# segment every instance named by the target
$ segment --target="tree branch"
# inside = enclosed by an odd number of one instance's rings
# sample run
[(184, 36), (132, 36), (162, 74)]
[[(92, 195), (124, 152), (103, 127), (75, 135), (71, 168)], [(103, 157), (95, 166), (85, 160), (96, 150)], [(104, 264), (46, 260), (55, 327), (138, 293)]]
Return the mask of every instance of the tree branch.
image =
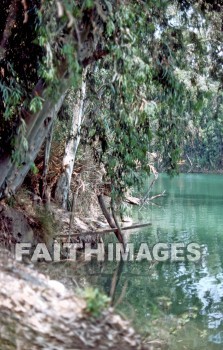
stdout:
[(124, 247), (124, 242), (122, 234), (118, 228), (117, 228), (115, 223), (113, 219), (109, 213), (107, 209), (104, 201), (103, 196), (104, 195), (100, 194), (98, 196), (98, 201), (102, 211), (108, 223), (113, 230), (114, 228), (114, 232), (119, 242), (123, 244)]

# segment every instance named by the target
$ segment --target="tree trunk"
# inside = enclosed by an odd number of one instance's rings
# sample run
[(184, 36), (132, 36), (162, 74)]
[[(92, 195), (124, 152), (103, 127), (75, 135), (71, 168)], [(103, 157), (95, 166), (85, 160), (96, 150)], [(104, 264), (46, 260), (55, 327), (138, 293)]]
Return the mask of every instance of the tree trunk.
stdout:
[[(44, 102), (43, 107), (39, 113), (32, 114), (25, 110), (24, 111), (27, 132), (25, 136), (29, 147), (26, 156), (24, 155), (22, 164), (18, 165), (11, 162), (12, 155), (6, 148), (0, 159), (0, 200), (14, 193), (20, 186), (23, 182), (43, 143), (49, 131), (53, 121), (63, 102), (66, 90), (69, 86), (69, 81), (67, 62), (59, 60), (55, 66), (58, 66), (57, 73), (57, 78), (60, 79), (61, 83), (56, 92), (60, 96), (55, 102), (55, 97)], [(24, 67), (32, 62), (32, 69), (37, 67), (42, 60), (42, 49), (35, 45), (38, 54), (40, 54), (41, 58), (34, 52), (32, 44), (34, 38), (39, 37), (33, 22), (27, 28), (27, 12), (37, 12), (34, 16), (38, 23), (37, 9), (45, 10), (43, 6), (44, 1), (31, 1), (7, 0), (2, 3), (3, 10), (2, 37), (0, 41), (0, 61), (4, 59), (6, 54), (11, 58), (10, 63), (14, 65), (14, 59), (17, 60), (19, 56), (21, 47), (26, 43), (26, 58), (23, 64)], [(108, 54), (108, 50), (103, 50), (100, 48), (103, 37), (105, 25), (97, 11), (89, 11), (87, 9), (83, 15), (84, 20), (77, 26), (75, 26), (74, 32), (69, 32), (64, 41), (68, 38), (73, 38), (73, 45), (77, 50), (78, 62), (84, 67)], [(26, 91), (34, 96), (44, 97), (43, 93), (46, 88), (40, 78), (34, 91)], [(15, 144), (20, 145), (21, 141), (20, 137), (13, 133)], [(62, 34), (62, 28), (58, 28), (58, 36)], [(79, 34), (80, 30), (84, 37), (83, 41)], [(38, 78), (36, 76), (32, 83), (35, 84)], [(27, 34), (33, 39), (29, 43), (29, 36), (27, 39)], [(97, 23), (97, 28), (94, 27), (93, 23)], [(52, 1), (52, 11), (55, 4)], [(21, 5), (25, 12), (21, 11)], [(22, 70), (21, 76), (22, 78), (24, 73)], [(30, 20), (34, 18), (29, 15)], [(55, 22), (54, 15), (52, 21)], [(19, 10), (16, 5), (20, 6)], [(16, 30), (18, 31), (19, 35), (17, 35)], [(53, 47), (56, 42), (52, 43)], [(30, 29), (30, 33), (26, 32)]]
[(46, 139), (44, 156), (44, 160), (42, 176), (43, 181), (42, 194), (42, 198), (45, 202), (46, 201), (47, 185), (47, 179), (49, 164), (50, 154), (52, 142), (53, 136), (53, 129), (54, 123), (53, 123), (50, 129)]
[(56, 189), (55, 194), (55, 198), (58, 203), (65, 209), (67, 209), (68, 198), (69, 194), (72, 176), (76, 155), (80, 140), (80, 131), (83, 117), (84, 109), (84, 102), (86, 94), (86, 71), (84, 71), (82, 78), (82, 85), (80, 89), (77, 94), (77, 101), (74, 107), (72, 117), (70, 134), (66, 145), (62, 164), (63, 168), (63, 171), (58, 180)]
[[(47, 135), (58, 112), (61, 107), (65, 97), (66, 93), (66, 89), (61, 90), (61, 94), (56, 103), (52, 101), (46, 101), (41, 111), (35, 115), (31, 115), (27, 121), (27, 140), (29, 147), (26, 155), (22, 164), (19, 166), (12, 162), (10, 154), (6, 156), (0, 160), (0, 199), (10, 195), (16, 192), (23, 182), (29, 170), (32, 163), (35, 159)], [(18, 145), (20, 140), (17, 140)]]

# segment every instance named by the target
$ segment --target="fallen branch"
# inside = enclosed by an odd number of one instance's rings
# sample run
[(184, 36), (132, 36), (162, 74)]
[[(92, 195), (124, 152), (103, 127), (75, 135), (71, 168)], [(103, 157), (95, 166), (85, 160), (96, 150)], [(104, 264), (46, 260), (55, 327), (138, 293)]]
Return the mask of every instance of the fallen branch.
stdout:
[[(57, 237), (63, 238), (72, 237), (77, 237), (81, 235), (93, 235), (104, 234), (114, 232), (118, 229), (115, 227), (113, 228), (111, 228), (98, 231), (90, 231), (80, 232), (68, 235), (66, 234), (61, 234), (54, 236)], [(122, 227), (122, 231), (127, 230), (136, 229), (144, 227), (151, 226), (151, 223), (147, 223), (143, 224), (135, 225), (130, 226)]]
[(102, 211), (108, 223), (112, 229), (111, 233), (112, 232), (114, 232), (119, 242), (123, 244), (124, 246), (124, 242), (122, 234), (120, 230), (117, 226), (107, 209), (103, 198), (102, 194), (99, 194), (98, 197), (98, 201)]
[(124, 202), (126, 202), (133, 205), (139, 205), (140, 203), (140, 199), (136, 197), (128, 196), (126, 196), (124, 200), (126, 201)]
[(141, 208), (144, 205), (147, 200), (148, 198), (149, 200), (149, 195), (154, 185), (158, 178), (158, 174), (159, 175), (157, 171), (156, 171), (154, 167), (151, 167), (151, 169), (154, 175), (154, 179), (152, 180), (146, 193), (144, 196), (141, 200)]
[(161, 194), (156, 195), (149, 198), (148, 201), (151, 201), (155, 199), (160, 197), (164, 197), (165, 195), (165, 191), (166, 193), (165, 189)]
[(125, 250), (124, 238), (122, 234), (122, 231), (116, 216), (114, 206), (114, 201), (112, 197), (111, 199), (111, 210), (115, 225), (117, 228), (119, 234), (119, 238), (120, 237), (122, 238), (122, 242), (120, 243), (123, 243), (124, 247)]
[(193, 168), (193, 164), (191, 160), (187, 154), (186, 153), (186, 157), (190, 165), (190, 169), (186, 172), (189, 173), (191, 172)]

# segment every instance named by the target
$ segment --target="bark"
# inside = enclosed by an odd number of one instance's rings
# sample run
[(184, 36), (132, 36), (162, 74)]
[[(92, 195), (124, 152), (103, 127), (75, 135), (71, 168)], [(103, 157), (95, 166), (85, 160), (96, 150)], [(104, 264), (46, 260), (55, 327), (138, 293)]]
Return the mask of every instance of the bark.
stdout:
[(139, 198), (130, 196), (126, 195), (128, 196), (125, 196), (124, 200), (128, 203), (134, 205), (140, 205), (140, 201), (141, 201)]
[[(114, 228), (107, 229), (95, 231), (87, 231), (76, 233), (70, 234), (69, 237), (77, 237), (81, 235), (83, 237), (87, 235), (94, 235), (105, 234), (113, 232), (116, 232), (114, 231), (118, 229), (116, 227)], [(129, 226), (122, 227), (122, 231), (130, 230), (135, 229), (151, 226), (153, 224), (149, 223), (144, 223), (146, 224), (141, 224)], [(69, 236), (66, 234), (60, 234), (55, 236), (56, 237), (62, 238), (66, 238)]]
[[(61, 97), (56, 102), (52, 100), (47, 100), (39, 113), (33, 115), (21, 108), (22, 113), (27, 127), (27, 132), (26, 137), (29, 147), (27, 153), (19, 167), (12, 163), (11, 158), (12, 156), (6, 148), (0, 159), (0, 200), (5, 197), (11, 195), (19, 188), (36, 157), (50, 129), (56, 114), (60, 108), (63, 101), (66, 89), (70, 87), (68, 72), (67, 62), (60, 59), (58, 63), (57, 75), (61, 82), (58, 91)], [(22, 67), (29, 66), (32, 62), (32, 68), (36, 68), (39, 63), (39, 55), (42, 60), (43, 51), (35, 44), (31, 44), (37, 35), (36, 28), (30, 14), (35, 9), (39, 9), (44, 12), (44, 1), (29, 2), (16, 0), (4, 2), (3, 10), (4, 24), (1, 26), (3, 34), (0, 43), (0, 64), (3, 58), (7, 58), (6, 53), (10, 56), (10, 62), (13, 63), (13, 59), (18, 60), (18, 55), (21, 46), (25, 43), (25, 55), (23, 47), (23, 62)], [(80, 65), (85, 66), (91, 62), (100, 59), (109, 52), (102, 49), (102, 45), (105, 26), (100, 14), (94, 9), (84, 11), (82, 20), (75, 28), (69, 29), (72, 31), (64, 38), (64, 42), (72, 37), (74, 46), (77, 47), (77, 54)], [(36, 91), (26, 91), (34, 96), (44, 96), (44, 90), (46, 87), (40, 80), (40, 89), (37, 81), (38, 76), (29, 77), (33, 84), (37, 83), (37, 87)], [(26, 79), (27, 74), (24, 75), (24, 70), (19, 65), (18, 70), (19, 78)], [(13, 140), (17, 146), (21, 144), (20, 138), (15, 132)], [(52, 20), (55, 21), (55, 5), (52, 1)], [(58, 35), (54, 40), (59, 40), (62, 29), (58, 27)], [(27, 24), (28, 16), (27, 4), (31, 6), (29, 15), (30, 19)], [(17, 5), (24, 10), (19, 12), (17, 17)], [(19, 40), (10, 40), (13, 35)], [(2, 72), (4, 76), (5, 69), (3, 64)], [(79, 140), (75, 140), (77, 149)], [(105, 19), (109, 18), (106, 10)], [(66, 186), (69, 188), (69, 178)], [(37, 15), (33, 15), (38, 22)], [(52, 45), (58, 46), (55, 41)], [(17, 35), (17, 30), (22, 35)], [(11, 74), (9, 70), (6, 74)], [(70, 177), (71, 169), (68, 173)], [(15, 15), (17, 21), (15, 24)], [(77, 38), (81, 38), (79, 42)], [(28, 40), (29, 36), (31, 41)], [(23, 16), (21, 21), (21, 15)]]
[(149, 198), (149, 201), (151, 201), (157, 198), (164, 197), (165, 195), (165, 189), (163, 192), (157, 195), (155, 195)]
[(9, 7), (8, 16), (6, 21), (5, 28), (3, 33), (2, 38), (0, 45), (0, 59), (3, 59), (5, 55), (6, 49), (7, 44), (14, 26), (15, 26), (16, 22), (16, 18), (18, 9), (19, 0), (13, 0)]
[(56, 103), (53, 101), (47, 101), (45, 102), (42, 110), (34, 116), (32, 116), (27, 124), (27, 139), (29, 147), (27, 153), (26, 157), (24, 157), (24, 161), (19, 168), (15, 163), (12, 163), (10, 155), (6, 156), (5, 158), (0, 160), (0, 199), (10, 195), (14, 194), (21, 185), (30, 168), (31, 163), (34, 161), (47, 135), (58, 112), (61, 107), (65, 97), (66, 93), (66, 88), (61, 93), (61, 94)]
[(68, 241), (70, 244), (71, 232), (72, 232), (74, 219), (76, 206), (79, 190), (79, 187), (75, 193), (73, 193), (73, 195), (72, 204), (70, 216), (69, 231), (69, 236)]
[(151, 182), (149, 188), (146, 193), (142, 199), (140, 205), (141, 203), (141, 208), (144, 205), (149, 198), (150, 193), (154, 185), (158, 178), (158, 173), (156, 172), (154, 172), (154, 178)]
[(114, 207), (114, 201), (111, 197), (111, 210), (115, 225), (116, 225), (117, 229), (118, 232), (120, 237), (122, 237), (123, 243), (124, 241), (123, 235), (121, 229), (121, 228), (117, 219)]
[(107, 221), (110, 226), (110, 227), (114, 229), (114, 232), (119, 242), (123, 244), (124, 247), (124, 240), (121, 232), (120, 229), (118, 229), (113, 219), (108, 211), (104, 201), (103, 196), (104, 195), (100, 194), (98, 196), (98, 201), (102, 211)]
[(66, 145), (65, 150), (64, 156), (62, 164), (63, 168), (63, 171), (61, 175), (58, 180), (57, 187), (55, 193), (55, 198), (58, 203), (63, 207), (61, 208), (67, 209), (67, 204), (69, 195), (70, 187), (72, 176), (76, 155), (80, 140), (80, 131), (83, 117), (84, 109), (84, 102), (86, 94), (86, 70), (82, 77), (82, 84), (81, 88), (78, 92), (77, 97), (77, 102), (74, 107), (73, 112), (71, 126), (70, 134)]
[(46, 201), (47, 183), (47, 179), (49, 164), (50, 154), (52, 142), (53, 134), (53, 125), (55, 124), (52, 124), (52, 125), (47, 136), (46, 141), (45, 147), (44, 160), (42, 176), (43, 181), (42, 198), (45, 202)]
[(59, 282), (51, 280), (38, 273), (32, 268), (16, 262), (7, 251), (0, 250), (0, 349), (9, 350), (41, 350), (95, 349), (104, 350), (108, 349), (112, 350), (119, 349), (125, 350), (130, 349), (150, 349), (149, 346), (143, 345), (141, 339), (129, 325), (127, 321), (122, 320), (120, 316), (113, 314), (111, 309), (103, 312), (97, 319), (89, 316), (86, 311), (86, 302), (81, 298), (76, 296), (73, 291), (67, 289)]
[(187, 158), (190, 165), (190, 169), (186, 172), (189, 173), (191, 172), (193, 168), (193, 164), (191, 160), (187, 154), (186, 153), (186, 158)]

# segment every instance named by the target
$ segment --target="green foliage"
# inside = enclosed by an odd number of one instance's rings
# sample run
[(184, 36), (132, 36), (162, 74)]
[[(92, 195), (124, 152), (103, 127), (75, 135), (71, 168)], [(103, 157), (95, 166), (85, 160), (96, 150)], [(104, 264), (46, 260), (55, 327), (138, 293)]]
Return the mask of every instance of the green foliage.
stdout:
[(26, 124), (24, 120), (21, 117), (20, 124), (18, 127), (18, 134), (19, 138), (17, 142), (16, 143), (15, 138), (12, 143), (13, 148), (12, 155), (12, 162), (18, 166), (16, 167), (20, 167), (22, 162), (23, 162), (27, 153), (29, 147), (25, 134), (26, 136)]
[(184, 149), (185, 155), (189, 156), (193, 164), (194, 170), (215, 170), (222, 169), (223, 165), (223, 159), (222, 155), (223, 149), (223, 127), (222, 108), (219, 103), (222, 98), (222, 93), (220, 93), (214, 101), (208, 101), (208, 102), (204, 111), (200, 116), (200, 117), (196, 124), (189, 123), (189, 134), (187, 142), (185, 142)]
[(178, 163), (184, 155), (185, 147), (191, 144), (189, 125), (201, 124), (204, 114), (213, 112), (212, 106), (219, 84), (211, 74), (212, 65), (211, 60), (207, 66), (212, 38), (206, 36), (207, 27), (212, 32), (212, 24), (197, 8), (193, 8), (193, 14), (189, 15), (188, 7), (176, 2), (163, 2), (151, 1), (146, 4), (131, 2), (124, 6), (120, 6), (118, 11), (113, 14), (107, 24), (108, 35), (115, 35), (115, 41), (110, 42), (110, 49), (112, 56), (95, 65), (89, 77), (91, 88), (89, 119), (83, 134), (84, 141), (88, 140), (94, 150), (96, 159), (104, 164), (108, 175), (112, 182), (114, 196), (121, 196), (127, 188), (140, 183), (143, 173), (149, 173), (150, 169), (149, 165), (148, 152), (156, 152), (162, 161), (158, 166), (172, 174), (178, 173)]
[(36, 96), (31, 100), (30, 105), (30, 110), (32, 113), (36, 113), (42, 109), (42, 107), (44, 99), (39, 96)]
[[(27, 149), (26, 133), (22, 134), (20, 128), (21, 120), (28, 120), (29, 111), (34, 114), (42, 109), (44, 99), (57, 99), (63, 79), (61, 79), (61, 66), (67, 67), (67, 78), (70, 77), (70, 83), (77, 86), (81, 75), (81, 70), (78, 62), (77, 53), (77, 46), (73, 37), (68, 31), (74, 30), (73, 18), (80, 21), (84, 11), (78, 4), (68, 1), (64, 1), (62, 6), (63, 8), (63, 17), (58, 17), (57, 9), (52, 2), (47, 2), (35, 4), (27, 4), (28, 10), (27, 21), (24, 23), (23, 12), (19, 11), (18, 15), (15, 19), (14, 29), (8, 33), (9, 37), (0, 60), (1, 75), (0, 92), (2, 102), (0, 108), (0, 117), (4, 119), (3, 124), (1, 121), (0, 134), (0, 152), (12, 152), (12, 160), (18, 164), (25, 160)], [(7, 24), (2, 22), (3, 29)], [(61, 37), (65, 37), (62, 44)], [(7, 12), (7, 6), (3, 9)], [(67, 30), (69, 24), (71, 29)]]
[(35, 164), (35, 163), (32, 162), (30, 166), (30, 171), (31, 169), (32, 174), (37, 175), (39, 171)]
[(83, 292), (83, 296), (86, 301), (86, 312), (95, 317), (96, 317), (100, 316), (101, 312), (107, 307), (108, 307), (110, 300), (106, 295), (100, 292), (98, 288), (86, 288)]
[(85, 0), (84, 3), (84, 8), (88, 9), (89, 7), (89, 9), (93, 7), (94, 5), (94, 1), (92, 0)]
[(62, 49), (62, 54), (65, 56), (68, 63), (68, 67), (71, 84), (73, 87), (77, 87), (80, 82), (81, 76), (81, 68), (78, 62), (77, 56), (76, 49), (73, 45), (72, 42), (68, 43), (65, 44)]
[(12, 77), (9, 78), (11, 79), (2, 80), (2, 82), (0, 82), (0, 91), (5, 109), (3, 115), (4, 120), (8, 120), (16, 114), (14, 113), (18, 113), (18, 109), (22, 101), (22, 96), (24, 92), (23, 89), (19, 83), (19, 78), (16, 74), (15, 70), (14, 70), (12, 65), (8, 65)]

